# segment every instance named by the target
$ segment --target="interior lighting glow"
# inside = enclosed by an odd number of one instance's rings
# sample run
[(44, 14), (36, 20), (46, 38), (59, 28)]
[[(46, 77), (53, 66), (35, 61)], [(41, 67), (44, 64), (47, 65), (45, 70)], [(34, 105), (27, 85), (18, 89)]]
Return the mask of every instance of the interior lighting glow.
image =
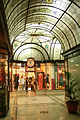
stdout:
[(27, 61), (27, 59), (23, 59), (23, 61)]
[(71, 60), (71, 62), (74, 62), (74, 60)]
[(62, 73), (61, 69), (60, 71), (59, 69), (59, 73)]

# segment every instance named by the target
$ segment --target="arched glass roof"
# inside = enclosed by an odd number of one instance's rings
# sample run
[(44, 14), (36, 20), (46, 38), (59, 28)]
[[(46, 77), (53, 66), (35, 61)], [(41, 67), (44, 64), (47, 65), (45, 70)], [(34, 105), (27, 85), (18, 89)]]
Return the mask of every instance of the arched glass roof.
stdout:
[[(9, 33), (10, 38), (13, 50), (13, 53), (14, 59), (22, 60), (24, 58), (33, 57), (37, 60), (52, 60), (54, 59), (53, 54), (53, 49), (56, 42), (57, 45), (60, 44), (61, 44), (61, 49), (63, 49), (63, 51), (66, 51), (70, 49), (79, 44), (80, 44), (80, 0), (3, 0), (6, 17)], [(57, 43), (56, 41), (57, 41), (59, 42)]]

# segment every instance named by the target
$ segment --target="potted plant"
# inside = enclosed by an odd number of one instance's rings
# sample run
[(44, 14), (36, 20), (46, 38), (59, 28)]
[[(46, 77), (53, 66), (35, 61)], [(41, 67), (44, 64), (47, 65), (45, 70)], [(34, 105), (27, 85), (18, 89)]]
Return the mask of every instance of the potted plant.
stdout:
[(76, 88), (78, 84), (79, 83), (75, 81), (76, 78), (71, 79), (71, 73), (69, 72), (65, 72), (66, 77), (68, 82), (68, 85), (66, 87), (67, 95), (69, 99), (70, 100), (66, 101), (67, 106), (69, 114), (70, 113), (77, 113), (78, 104), (79, 104), (78, 100), (75, 99), (79, 96), (76, 95), (76, 92), (80, 91), (80, 88)]

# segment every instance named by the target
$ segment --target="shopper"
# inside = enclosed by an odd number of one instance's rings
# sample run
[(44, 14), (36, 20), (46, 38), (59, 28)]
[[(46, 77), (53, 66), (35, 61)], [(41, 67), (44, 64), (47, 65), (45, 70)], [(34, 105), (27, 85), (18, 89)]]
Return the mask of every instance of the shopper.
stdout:
[(24, 79), (22, 75), (21, 78), (21, 90), (24, 90)]
[(28, 78), (26, 78), (26, 91), (28, 91)]

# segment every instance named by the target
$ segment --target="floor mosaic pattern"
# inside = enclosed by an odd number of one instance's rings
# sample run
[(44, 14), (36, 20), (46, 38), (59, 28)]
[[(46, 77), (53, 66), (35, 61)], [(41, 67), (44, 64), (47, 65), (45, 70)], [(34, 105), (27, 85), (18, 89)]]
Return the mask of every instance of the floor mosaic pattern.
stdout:
[(10, 109), (7, 116), (4, 118), (0, 119), (1, 120), (80, 120), (80, 116), (79, 112), (78, 114), (69, 114), (66, 107), (65, 102), (65, 96), (64, 91), (47, 91), (46, 94), (43, 94), (43, 91), (42, 91), (35, 95), (33, 92), (29, 92), (27, 93), (24, 91), (16, 91), (18, 92), (14, 92), (10, 93)]

